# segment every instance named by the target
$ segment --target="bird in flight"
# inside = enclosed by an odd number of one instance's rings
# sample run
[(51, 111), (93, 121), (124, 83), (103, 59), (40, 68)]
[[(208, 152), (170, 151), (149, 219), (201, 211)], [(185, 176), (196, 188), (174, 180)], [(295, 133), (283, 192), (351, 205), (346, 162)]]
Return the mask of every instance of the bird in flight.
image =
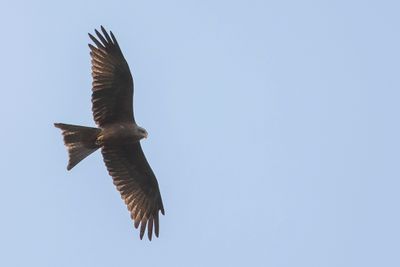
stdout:
[(54, 123), (55, 127), (61, 129), (65, 145), (68, 151), (69, 159), (67, 170), (70, 170), (82, 160), (95, 151), (100, 148), (107, 169), (116, 187), (130, 212), (135, 228), (140, 227), (140, 240), (144, 235), (147, 227), (148, 239), (152, 239), (153, 227), (155, 235), (159, 237), (159, 210), (164, 216), (164, 210), (157, 180), (144, 154), (140, 144), (140, 140), (147, 137), (147, 131), (136, 124), (133, 111), (133, 80), (130, 70), (117, 41), (112, 32), (108, 33), (101, 25), (101, 33), (95, 29), (96, 37), (88, 33), (94, 45), (89, 44), (92, 68), (92, 111), (94, 120), (98, 127), (96, 128), (60, 123)]

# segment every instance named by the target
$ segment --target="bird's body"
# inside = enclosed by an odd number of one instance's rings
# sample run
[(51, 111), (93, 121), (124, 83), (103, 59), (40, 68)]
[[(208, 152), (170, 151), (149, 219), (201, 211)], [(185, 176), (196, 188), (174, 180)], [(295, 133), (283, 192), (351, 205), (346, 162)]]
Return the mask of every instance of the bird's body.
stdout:
[(102, 146), (105, 145), (112, 145), (110, 146), (129, 144), (135, 143), (140, 141), (140, 139), (147, 137), (147, 132), (136, 124), (132, 122), (132, 123), (125, 122), (127, 123), (118, 123), (106, 126), (101, 129), (101, 132), (97, 139), (96, 143)]
[(64, 141), (69, 153), (69, 162), (67, 167), (68, 171), (90, 154), (100, 148), (103, 156), (104, 162), (110, 175), (112, 176), (114, 184), (120, 193), (131, 214), (132, 219), (136, 228), (140, 227), (140, 238), (142, 239), (147, 226), (148, 232), (148, 237), (151, 241), (153, 229), (157, 238), (159, 234), (159, 210), (164, 215), (164, 209), (156, 177), (147, 161), (140, 144), (140, 140), (147, 137), (147, 131), (136, 124), (133, 112), (133, 81), (129, 67), (112, 32), (109, 35), (105, 29), (101, 27), (102, 34), (95, 30), (98, 39), (88, 34), (96, 46), (89, 44), (91, 50), (93, 83), (92, 84), (92, 110), (94, 119), (98, 128), (59, 123), (55, 123), (56, 127), (62, 130)]

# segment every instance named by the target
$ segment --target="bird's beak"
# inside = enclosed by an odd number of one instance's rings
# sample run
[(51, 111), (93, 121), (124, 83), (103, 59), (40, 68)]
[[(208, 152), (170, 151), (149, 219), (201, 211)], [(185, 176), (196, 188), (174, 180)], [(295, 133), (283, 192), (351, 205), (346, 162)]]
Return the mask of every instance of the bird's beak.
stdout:
[(145, 139), (147, 139), (148, 135), (147, 131), (144, 136)]

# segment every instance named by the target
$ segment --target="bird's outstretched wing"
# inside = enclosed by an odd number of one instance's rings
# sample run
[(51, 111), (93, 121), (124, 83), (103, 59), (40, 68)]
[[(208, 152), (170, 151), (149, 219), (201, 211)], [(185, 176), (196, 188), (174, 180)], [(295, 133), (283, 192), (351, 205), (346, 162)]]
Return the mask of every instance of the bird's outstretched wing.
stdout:
[(94, 119), (97, 125), (101, 127), (107, 124), (119, 122), (130, 122), (134, 121), (133, 108), (133, 79), (128, 65), (124, 57), (116, 39), (111, 31), (109, 35), (105, 29), (101, 26), (102, 35), (99, 31), (95, 30), (97, 38), (90, 34), (89, 35), (96, 46), (89, 44), (91, 51), (92, 75), (93, 79), (92, 86), (92, 110)]
[(147, 225), (148, 231), (148, 239), (152, 239), (153, 225), (155, 234), (158, 238), (159, 232), (159, 210), (164, 216), (164, 209), (157, 181), (155, 176), (145, 157), (139, 142), (134, 144), (119, 146), (103, 146), (102, 151), (104, 161), (109, 173), (113, 178), (113, 182), (121, 194), (122, 199), (124, 200), (131, 214), (136, 229), (140, 226), (140, 238), (142, 239)]

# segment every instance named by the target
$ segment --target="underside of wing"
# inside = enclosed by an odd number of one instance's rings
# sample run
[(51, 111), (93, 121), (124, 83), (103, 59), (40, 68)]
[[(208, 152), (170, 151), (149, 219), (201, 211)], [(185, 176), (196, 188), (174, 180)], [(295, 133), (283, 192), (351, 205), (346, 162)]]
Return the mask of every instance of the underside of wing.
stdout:
[(94, 119), (97, 125), (101, 127), (107, 124), (121, 122), (134, 121), (133, 110), (133, 81), (129, 67), (115, 38), (111, 31), (110, 36), (102, 26), (101, 28), (102, 33), (96, 30), (97, 38), (90, 34), (89, 35), (95, 45), (89, 44), (91, 51), (92, 75), (93, 79), (92, 86), (92, 109)]
[(157, 180), (145, 157), (139, 142), (134, 144), (121, 146), (104, 146), (102, 149), (103, 158), (109, 173), (113, 178), (114, 185), (116, 186), (126, 204), (136, 229), (140, 226), (140, 238), (142, 239), (147, 227), (149, 241), (152, 237), (153, 228), (157, 238), (159, 234), (159, 210), (164, 215), (164, 210)]

